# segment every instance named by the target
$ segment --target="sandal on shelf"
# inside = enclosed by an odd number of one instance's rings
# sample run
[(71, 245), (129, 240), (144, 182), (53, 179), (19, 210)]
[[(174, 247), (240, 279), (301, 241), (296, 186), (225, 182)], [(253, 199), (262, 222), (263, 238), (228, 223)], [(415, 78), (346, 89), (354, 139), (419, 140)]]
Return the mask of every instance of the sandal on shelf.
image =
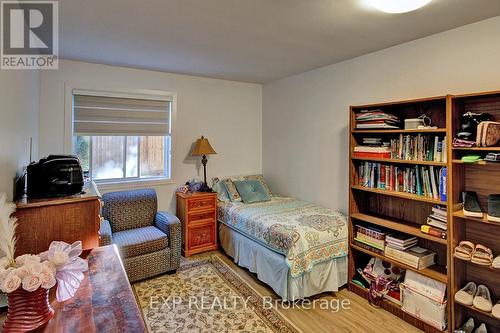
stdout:
[(477, 291), (473, 300), (473, 306), (478, 309), (485, 312), (491, 312), (493, 307), (490, 293), (489, 289), (485, 286), (484, 285), (480, 285), (477, 287)]
[(455, 301), (464, 305), (469, 305), (469, 306), (473, 304), (474, 296), (476, 295), (477, 289), (477, 285), (473, 282), (469, 282), (467, 285), (460, 290), (456, 292), (455, 297)]
[(475, 246), (472, 242), (468, 241), (461, 241), (457, 247), (455, 247), (454, 256), (459, 259), (463, 260), (470, 261), (473, 254), (475, 250)]
[(493, 260), (492, 264), (492, 268), (499, 269), (500, 269), (500, 255), (498, 256)]
[(493, 261), (493, 254), (491, 249), (484, 246), (485, 245), (477, 244), (473, 253), (471, 257), (471, 262), (472, 262), (479, 265), (487, 266), (491, 266)]
[(500, 301), (498, 302), (494, 305), (492, 309), (492, 313), (493, 317), (496, 317), (494, 318), (500, 319)]

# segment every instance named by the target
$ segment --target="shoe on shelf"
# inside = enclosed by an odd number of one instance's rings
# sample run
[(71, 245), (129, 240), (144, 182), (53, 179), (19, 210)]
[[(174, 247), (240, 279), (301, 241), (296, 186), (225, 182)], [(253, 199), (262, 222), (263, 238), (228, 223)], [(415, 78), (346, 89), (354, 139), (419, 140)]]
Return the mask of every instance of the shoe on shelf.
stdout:
[(454, 333), (472, 333), (475, 327), (474, 319), (471, 317), (458, 329), (455, 330)]
[(486, 286), (482, 285), (477, 286), (477, 291), (474, 298), (473, 299), (473, 305), (475, 308), (485, 312), (489, 313), (492, 311), (493, 303), (492, 305), (491, 295), (489, 290)]
[(481, 323), (479, 327), (473, 332), (476, 333), (487, 333), (487, 329), (485, 324), (483, 323)]
[(488, 197), (488, 210), (487, 217), (488, 221), (496, 222), (500, 222), (500, 194), (490, 194)]
[(471, 262), (472, 262), (479, 265), (487, 266), (491, 266), (493, 261), (493, 254), (491, 249), (483, 245), (479, 244), (477, 244), (471, 257)]
[(500, 255), (498, 256), (493, 260), (492, 265), (491, 267), (495, 269), (500, 269)]
[(475, 246), (472, 242), (468, 241), (460, 241), (458, 246), (456, 247), (455, 248), (454, 253), (454, 257), (455, 257), (462, 260), (469, 261), (470, 261), (475, 250)]
[(463, 304), (464, 305), (472, 305), (473, 303), (474, 298), (477, 292), (477, 285), (473, 282), (469, 282), (467, 285), (460, 290), (456, 292), (455, 296), (455, 300), (459, 303)]
[(479, 204), (478, 197), (476, 192), (468, 191), (464, 191), (466, 192), (462, 192), (463, 208), (463, 212), (465, 216), (482, 218), (483, 217), (483, 213)]
[(492, 309), (492, 313), (493, 317), (496, 317), (494, 318), (500, 319), (500, 301), (498, 302), (494, 305)]

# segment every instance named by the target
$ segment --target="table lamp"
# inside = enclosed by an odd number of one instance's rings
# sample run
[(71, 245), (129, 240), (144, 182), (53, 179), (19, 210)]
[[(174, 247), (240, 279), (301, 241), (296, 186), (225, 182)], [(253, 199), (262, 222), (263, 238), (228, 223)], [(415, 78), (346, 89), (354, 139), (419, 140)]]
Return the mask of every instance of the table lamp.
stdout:
[(202, 192), (212, 192), (212, 189), (207, 185), (206, 170), (207, 159), (206, 155), (217, 154), (210, 144), (208, 140), (202, 136), (201, 138), (197, 140), (191, 152), (191, 156), (203, 156), (201, 161), (203, 165), (204, 171), (204, 182), (202, 188), (199, 190)]

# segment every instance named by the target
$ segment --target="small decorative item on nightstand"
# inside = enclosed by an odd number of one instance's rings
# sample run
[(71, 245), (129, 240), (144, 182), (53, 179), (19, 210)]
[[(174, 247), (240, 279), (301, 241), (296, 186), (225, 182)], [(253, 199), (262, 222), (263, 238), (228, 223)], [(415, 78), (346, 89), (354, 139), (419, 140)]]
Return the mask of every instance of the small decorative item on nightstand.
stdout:
[(203, 192), (185, 193), (177, 192), (177, 217), (181, 220), (183, 231), (183, 239), (182, 254), (186, 257), (198, 253), (218, 249), (217, 236), (216, 203), (217, 205), (217, 193)]
[(195, 145), (192, 150), (191, 153), (192, 156), (202, 156), (202, 162), (204, 170), (204, 182), (202, 188), (199, 190), (202, 192), (212, 192), (212, 189), (207, 185), (206, 170), (207, 159), (206, 155), (217, 154), (213, 148), (211, 146), (208, 140), (202, 136), (201, 138), (196, 141)]

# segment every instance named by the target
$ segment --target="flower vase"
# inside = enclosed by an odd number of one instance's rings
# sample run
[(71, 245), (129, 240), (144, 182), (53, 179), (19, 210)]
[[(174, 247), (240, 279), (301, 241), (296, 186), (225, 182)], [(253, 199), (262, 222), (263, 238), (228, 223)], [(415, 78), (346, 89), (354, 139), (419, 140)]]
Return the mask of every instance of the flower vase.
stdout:
[(8, 294), (7, 295), (8, 310), (6, 319), (3, 325), (3, 332), (26, 332), (34, 330), (43, 326), (54, 316), (54, 311), (51, 307), (49, 301), (49, 290), (43, 288), (39, 288), (31, 293), (21, 288), (18, 289)]

